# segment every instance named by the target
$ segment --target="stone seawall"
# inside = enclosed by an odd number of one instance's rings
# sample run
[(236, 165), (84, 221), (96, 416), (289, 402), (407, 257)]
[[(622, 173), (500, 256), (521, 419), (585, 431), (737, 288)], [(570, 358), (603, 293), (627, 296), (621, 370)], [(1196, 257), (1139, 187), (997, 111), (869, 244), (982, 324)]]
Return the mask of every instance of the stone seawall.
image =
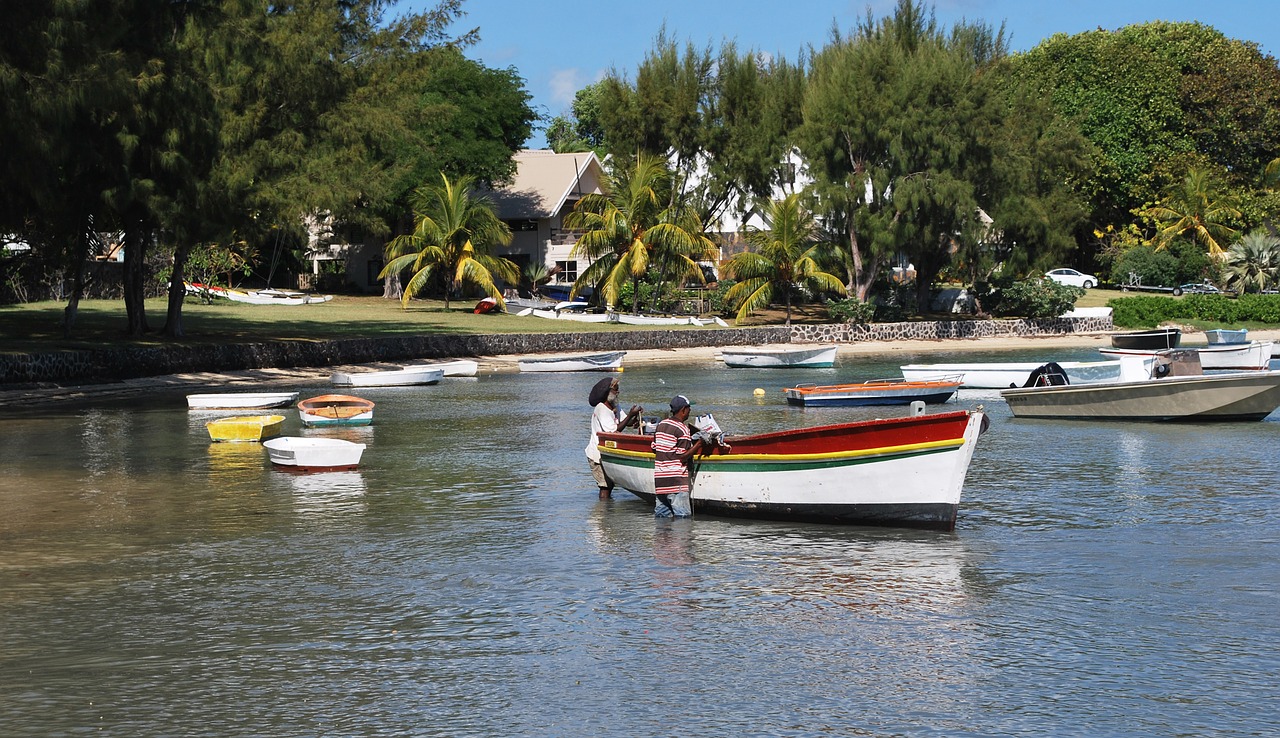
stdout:
[(1108, 315), (1104, 317), (1081, 317), (1046, 319), (1021, 319), (907, 322), (866, 324), (819, 324), (793, 325), (791, 329), (791, 342), (844, 343), (872, 341), (966, 339), (997, 337), (1019, 337), (1114, 331), (1113, 319)]
[(324, 341), (286, 341), (216, 346), (186, 346), (68, 351), (31, 354), (0, 355), (0, 386), (48, 383), (111, 381), (161, 375), (273, 368), (316, 367), (384, 362), (390, 363), (458, 357), (616, 350), (673, 349), (687, 347), (798, 343), (847, 343), (873, 341), (920, 340), (1049, 335), (1109, 331), (1113, 329), (1110, 317), (1042, 320), (980, 320), (890, 323), (864, 325), (826, 324), (717, 329), (609, 331), (581, 333), (472, 335), (430, 335)]
[(0, 385), (120, 380), (159, 375), (271, 368), (314, 367), (382, 362), (401, 362), (459, 357), (587, 351), (666, 349), (700, 346), (748, 345), (789, 342), (789, 333), (783, 325), (770, 327), (688, 330), (607, 331), (586, 333), (469, 335), (429, 335), (324, 341), (286, 341), (216, 346), (186, 346), (67, 351), (32, 354), (0, 355)]

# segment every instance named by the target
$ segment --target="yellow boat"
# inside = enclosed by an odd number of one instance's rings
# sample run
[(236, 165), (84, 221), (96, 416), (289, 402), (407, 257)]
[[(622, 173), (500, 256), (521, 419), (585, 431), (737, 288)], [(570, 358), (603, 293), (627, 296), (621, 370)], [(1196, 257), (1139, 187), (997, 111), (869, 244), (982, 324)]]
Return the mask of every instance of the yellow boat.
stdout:
[(214, 441), (226, 441), (257, 442), (280, 435), (285, 418), (281, 415), (254, 415), (252, 416), (237, 416), (218, 419), (206, 424), (210, 437)]

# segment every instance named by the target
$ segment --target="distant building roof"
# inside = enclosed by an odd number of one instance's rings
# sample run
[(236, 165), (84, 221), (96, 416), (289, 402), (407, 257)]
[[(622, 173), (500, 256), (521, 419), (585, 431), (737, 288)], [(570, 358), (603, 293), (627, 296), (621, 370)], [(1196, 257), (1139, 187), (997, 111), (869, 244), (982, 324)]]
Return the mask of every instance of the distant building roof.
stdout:
[(591, 152), (558, 154), (550, 150), (521, 150), (515, 154), (516, 170), (511, 183), (495, 188), (489, 195), (500, 217), (505, 220), (549, 218), (557, 214), (568, 200), (590, 193), (598, 193), (603, 172), (599, 159)]

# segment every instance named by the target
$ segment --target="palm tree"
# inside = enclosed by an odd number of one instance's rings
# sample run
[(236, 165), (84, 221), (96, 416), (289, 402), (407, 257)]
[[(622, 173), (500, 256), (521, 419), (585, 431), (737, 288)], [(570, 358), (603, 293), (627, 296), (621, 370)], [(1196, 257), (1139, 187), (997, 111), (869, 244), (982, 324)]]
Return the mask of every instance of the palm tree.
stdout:
[(1241, 214), (1230, 195), (1218, 191), (1208, 172), (1199, 168), (1191, 168), (1180, 185), (1155, 204), (1143, 210), (1140, 214), (1151, 218), (1160, 226), (1154, 241), (1157, 249), (1162, 249), (1179, 236), (1188, 235), (1208, 248), (1210, 255), (1219, 256), (1225, 252), (1221, 244), (1228, 243), (1239, 233), (1228, 225), (1228, 221), (1241, 218)]
[(1238, 293), (1260, 291), (1271, 288), (1280, 283), (1280, 239), (1261, 231), (1255, 231), (1245, 235), (1226, 252), (1225, 268), (1227, 286)]
[(579, 275), (572, 292), (575, 296), (586, 286), (598, 287), (608, 307), (617, 304), (622, 289), (629, 280), (633, 286), (633, 311), (639, 312), (638, 280), (649, 271), (651, 263), (658, 268), (661, 278), (675, 280), (704, 279), (697, 260), (713, 258), (715, 250), (696, 213), (677, 204), (668, 204), (670, 176), (663, 159), (640, 154), (631, 168), (617, 166), (606, 175), (601, 194), (590, 194), (582, 198), (565, 218), (564, 227), (584, 231), (569, 254), (575, 258), (586, 257), (593, 263)]
[(820, 231), (812, 213), (802, 206), (799, 193), (794, 193), (781, 200), (769, 201), (763, 214), (771, 229), (765, 230), (748, 226), (744, 238), (758, 250), (738, 253), (725, 265), (727, 274), (738, 281), (726, 294), (727, 301), (738, 306), (737, 321), (741, 322), (752, 312), (765, 307), (780, 297), (786, 300), (786, 325), (791, 326), (792, 297), (801, 285), (808, 285), (817, 289), (847, 294), (840, 278), (819, 268), (815, 255), (823, 246), (819, 241)]
[(489, 252), (494, 244), (509, 244), (512, 238), (510, 228), (499, 219), (488, 200), (474, 193), (475, 179), (465, 176), (452, 183), (442, 172), (440, 185), (418, 187), (410, 197), (417, 225), (412, 233), (398, 236), (386, 245), (387, 262), (379, 278), (410, 268), (414, 271), (402, 294), (402, 304), (406, 306), (411, 298), (426, 288), (433, 276), (439, 275), (447, 280), (444, 292), (445, 309), (449, 307), (450, 296), (467, 284), (476, 286), (498, 301), (499, 306), (505, 306), (501, 293), (494, 284), (494, 275), (512, 284), (519, 281), (519, 267), (508, 259), (492, 256)]

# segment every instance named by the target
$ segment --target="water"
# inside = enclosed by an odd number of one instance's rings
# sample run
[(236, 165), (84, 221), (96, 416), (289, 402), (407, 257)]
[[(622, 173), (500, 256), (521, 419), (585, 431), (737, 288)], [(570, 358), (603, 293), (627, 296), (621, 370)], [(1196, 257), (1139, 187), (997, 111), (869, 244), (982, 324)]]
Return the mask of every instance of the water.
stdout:
[[(291, 410), (285, 433), (336, 436), (369, 443), (360, 471), (302, 476), (273, 471), (260, 447), (209, 443), (202, 424), (211, 416), (188, 413), (181, 395), (9, 415), (0, 460), (0, 735), (232, 736), (765, 735), (1272, 735), (1280, 733), (1277, 480), (1280, 422), (1187, 426), (1013, 420), (996, 392), (963, 391), (951, 407), (985, 406), (994, 422), (975, 453), (955, 533), (724, 520), (654, 521), (648, 508), (625, 492), (599, 502), (582, 453), (589, 417), (585, 396), (598, 375), (506, 375), (362, 392), (379, 404), (373, 427), (306, 431)], [(679, 391), (732, 434), (895, 414), (904, 409), (788, 408), (779, 391), (786, 384), (891, 377), (901, 362), (960, 360), (1038, 360), (1033, 354), (861, 358), (832, 370), (726, 370), (709, 363), (630, 368), (620, 376), (623, 404), (641, 403), (653, 414)], [(1058, 360), (1094, 358), (1092, 352), (1066, 352)]]

